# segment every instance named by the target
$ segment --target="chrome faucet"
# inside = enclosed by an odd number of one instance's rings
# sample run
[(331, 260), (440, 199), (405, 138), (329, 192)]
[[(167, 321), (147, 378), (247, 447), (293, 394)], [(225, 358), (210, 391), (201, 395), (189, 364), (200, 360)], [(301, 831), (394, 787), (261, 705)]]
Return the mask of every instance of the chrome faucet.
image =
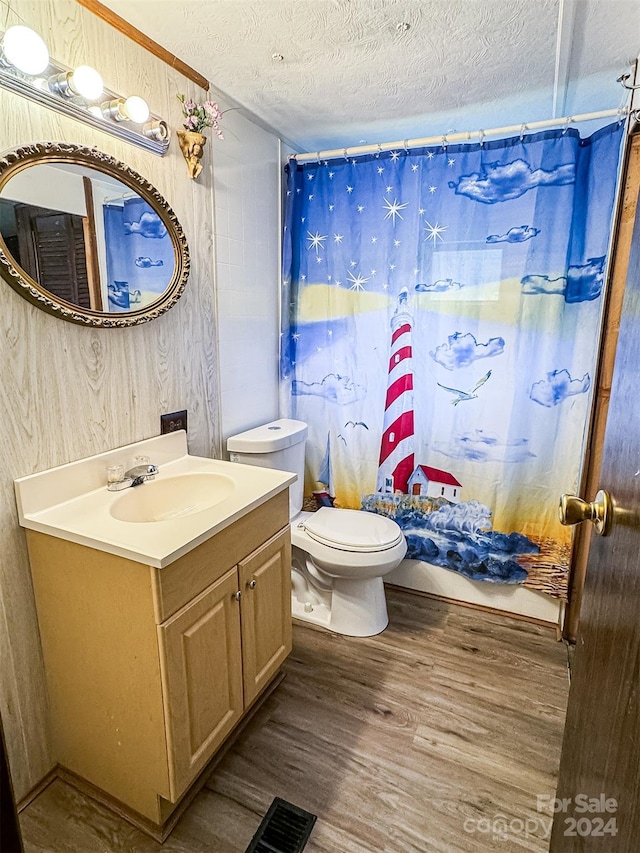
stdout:
[(154, 479), (159, 470), (158, 466), (151, 464), (141, 464), (134, 467), (125, 472), (123, 479), (113, 482), (108, 482), (107, 487), (108, 491), (117, 491), (143, 484), (145, 481)]

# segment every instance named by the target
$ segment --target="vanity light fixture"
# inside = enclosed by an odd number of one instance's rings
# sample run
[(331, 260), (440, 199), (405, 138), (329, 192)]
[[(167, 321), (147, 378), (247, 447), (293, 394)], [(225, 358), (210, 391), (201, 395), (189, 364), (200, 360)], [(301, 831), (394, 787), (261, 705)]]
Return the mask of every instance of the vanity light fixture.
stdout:
[(12, 66), (24, 74), (33, 75), (41, 74), (49, 64), (49, 54), (48, 49), (44, 41), (34, 30), (22, 25), (17, 25), (9, 28), (4, 34), (2, 41), (2, 64), (6, 67)]
[(58, 112), (77, 119), (161, 156), (169, 149), (169, 127), (161, 117), (152, 113), (146, 101), (138, 95), (124, 97), (105, 87), (101, 76), (97, 70), (85, 64), (73, 69), (50, 57), (46, 44), (36, 32), (19, 24), (8, 29), (4, 34), (0, 33), (0, 86)]

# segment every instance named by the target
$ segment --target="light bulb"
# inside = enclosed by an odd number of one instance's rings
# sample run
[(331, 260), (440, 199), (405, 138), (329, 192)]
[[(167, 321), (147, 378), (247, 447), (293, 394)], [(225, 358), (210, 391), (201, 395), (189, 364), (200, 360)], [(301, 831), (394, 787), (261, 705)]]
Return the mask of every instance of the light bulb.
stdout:
[(131, 121), (138, 123), (145, 123), (149, 117), (150, 113), (149, 107), (144, 99), (138, 96), (131, 96), (125, 100), (124, 108)]
[(42, 73), (47, 67), (49, 63), (49, 52), (44, 41), (36, 32), (29, 28), (21, 25), (11, 26), (6, 32), (2, 42), (2, 49), (5, 59), (20, 71), (29, 75), (36, 75)]
[(86, 65), (80, 65), (74, 71), (70, 77), (68, 82), (73, 92), (90, 101), (96, 100), (103, 92), (104, 87), (103, 80), (98, 71), (91, 67)]

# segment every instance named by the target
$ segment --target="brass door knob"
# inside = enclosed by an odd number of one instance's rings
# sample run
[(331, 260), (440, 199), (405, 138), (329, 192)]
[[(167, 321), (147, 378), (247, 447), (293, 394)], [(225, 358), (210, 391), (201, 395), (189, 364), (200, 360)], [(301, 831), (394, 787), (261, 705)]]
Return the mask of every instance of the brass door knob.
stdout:
[(597, 493), (594, 502), (588, 502), (575, 495), (565, 494), (561, 496), (559, 506), (559, 520), (564, 525), (572, 525), (587, 521), (593, 521), (597, 535), (607, 536), (610, 531), (613, 519), (613, 506), (611, 498), (608, 492), (601, 490)]

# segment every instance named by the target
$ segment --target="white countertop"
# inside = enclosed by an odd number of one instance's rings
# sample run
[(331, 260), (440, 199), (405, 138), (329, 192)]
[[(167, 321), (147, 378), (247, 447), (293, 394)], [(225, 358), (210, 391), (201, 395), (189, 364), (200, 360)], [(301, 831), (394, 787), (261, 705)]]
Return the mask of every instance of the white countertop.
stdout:
[[(16, 498), (21, 526), (159, 568), (168, 565), (289, 486), (298, 478), (293, 473), (188, 455), (185, 435), (183, 431), (153, 438), (15, 480)], [(133, 488), (138, 489), (153, 488), (154, 482), (184, 474), (209, 473), (220, 474), (233, 478), (235, 489), (217, 504), (193, 514), (167, 520), (141, 523), (121, 521), (111, 515), (112, 504), (131, 490), (111, 492), (106, 489), (106, 467), (117, 463), (131, 468), (137, 455), (146, 455), (160, 470), (154, 481)]]

